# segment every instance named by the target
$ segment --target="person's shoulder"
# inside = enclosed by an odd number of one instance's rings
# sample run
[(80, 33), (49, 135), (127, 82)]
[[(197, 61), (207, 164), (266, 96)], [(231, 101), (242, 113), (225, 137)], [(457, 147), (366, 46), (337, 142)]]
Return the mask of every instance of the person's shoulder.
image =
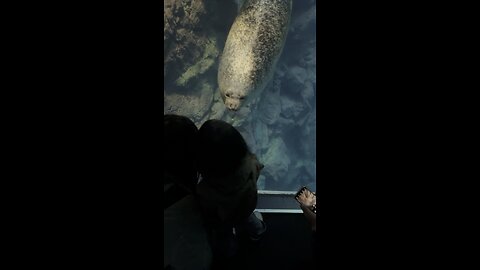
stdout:
[(209, 192), (210, 187), (207, 181), (205, 181), (205, 178), (201, 178), (199, 182), (196, 186), (196, 192), (197, 196), (201, 197), (204, 196), (205, 193)]

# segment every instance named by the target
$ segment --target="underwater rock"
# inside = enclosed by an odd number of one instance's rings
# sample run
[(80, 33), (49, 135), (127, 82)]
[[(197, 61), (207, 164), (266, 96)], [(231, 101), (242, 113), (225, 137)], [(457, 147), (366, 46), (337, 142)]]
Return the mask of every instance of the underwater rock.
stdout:
[(283, 130), (287, 128), (287, 127), (291, 127), (295, 125), (297, 123), (292, 119), (288, 119), (281, 116), (280, 116), (277, 121), (276, 123), (275, 130)]
[(234, 1), (237, 6), (237, 12), (239, 12), (242, 6), (245, 1), (246, 0), (234, 0)]
[(212, 102), (213, 93), (213, 89), (208, 83), (203, 83), (199, 92), (197, 95), (191, 95), (179, 93), (173, 93), (168, 95), (164, 97), (164, 114), (174, 114), (181, 115), (185, 116), (189, 118), (196, 124), (198, 124), (209, 110)]
[(311, 179), (315, 180), (316, 178), (316, 162), (317, 161), (309, 159), (311, 160), (305, 160), (304, 163), (304, 167), (306, 172), (310, 177)]
[(258, 150), (261, 151), (268, 149), (269, 143), (269, 129), (267, 125), (262, 121), (260, 120), (256, 120), (254, 124), (254, 128), (253, 131), (254, 137), (259, 148)]
[(287, 73), (288, 69), (288, 68), (284, 63), (280, 62), (279, 62), (275, 70), (275, 78), (281, 80), (282, 80), (286, 73)]
[(316, 87), (316, 70), (315, 68), (312, 68), (308, 69), (308, 75), (307, 80), (311, 82), (314, 86), (315, 89)]
[(184, 86), (191, 80), (201, 75), (211, 68), (215, 62), (219, 54), (219, 50), (216, 46), (216, 42), (213, 38), (206, 43), (204, 48), (203, 55), (199, 60), (192, 65), (186, 68), (186, 70), (176, 81), (177, 86)]
[[(314, 76), (315, 75), (316, 76), (315, 72), (316, 66), (316, 50), (311, 48), (310, 47), (307, 51), (307, 53), (304, 60), (307, 65), (308, 66), (312, 68), (311, 73), (312, 71)], [(312, 44), (312, 46), (316, 47), (316, 44)]]
[(180, 26), (187, 26), (196, 25), (200, 23), (201, 19), (203, 19), (206, 13), (205, 5), (204, 0), (185, 0), (181, 1), (175, 0), (164, 0), (164, 21), (170, 24), (170, 27), (174, 28)]
[(266, 154), (262, 158), (266, 168), (262, 169), (265, 174), (269, 174), (274, 181), (285, 181), (284, 179), (289, 169), (290, 162), (290, 158), (288, 154), (288, 150), (282, 138), (276, 137), (271, 140), (270, 146)]
[(301, 166), (299, 166), (300, 161), (296, 161), (292, 164), (291, 164), (289, 169), (286, 175), (283, 180), (286, 186), (300, 186), (299, 183), (299, 179), (301, 175)]
[(216, 37), (212, 34), (198, 31), (199, 26), (204, 25), (208, 21), (204, 1), (197, 0), (177, 1), (169, 0), (164, 3), (164, 59), (165, 79), (167, 84), (174, 82), (179, 86), (184, 86), (193, 78), (209, 69), (217, 59), (216, 53), (211, 53), (212, 43), (219, 53), (216, 47), (216, 41), (210, 41)]
[(288, 67), (286, 71), (285, 78), (285, 88), (288, 89), (288, 93), (291, 94), (296, 95), (300, 93), (304, 87), (304, 84), (308, 77), (308, 73), (306, 69), (306, 68), (301, 67), (297, 64)]
[(291, 99), (291, 98), (284, 95), (281, 95), (280, 101), (281, 105), (281, 115), (286, 118), (295, 118), (299, 116), (300, 114), (306, 110), (306, 105), (301, 102)]
[(302, 98), (304, 103), (308, 108), (310, 110), (312, 110), (312, 103), (315, 103), (314, 96), (315, 98), (315, 91), (313, 85), (313, 83), (309, 81), (306, 81), (304, 85), (304, 88), (302, 89), (300, 94)]
[(309, 115), (309, 116), (300, 130), (301, 130), (300, 137), (301, 144), (299, 149), (303, 154), (306, 160), (309, 160), (316, 157), (316, 118), (315, 120), (316, 114), (314, 109)]
[[(305, 31), (306, 28), (311, 24), (315, 24), (316, 18), (316, 6), (314, 3), (309, 9), (298, 16), (295, 16), (290, 27), (290, 31), (293, 32), (300, 32)], [(299, 34), (294, 37), (299, 37)]]
[(280, 114), (281, 110), (280, 91), (275, 91), (274, 86), (266, 89), (259, 104), (258, 109), (259, 113), (258, 114), (260, 119), (266, 124), (271, 125), (275, 122)]
[(246, 124), (243, 126), (236, 129), (241, 133), (247, 144), (251, 153), (257, 153), (258, 152), (257, 145), (253, 132), (252, 128), (251, 128), (250, 124)]
[(260, 175), (257, 182), (257, 189), (260, 190), (265, 190), (266, 186), (266, 177), (264, 175), (260, 174)]
[(251, 118), (252, 107), (250, 106), (243, 106), (237, 111), (233, 111), (225, 110), (225, 112), (222, 120), (223, 120), (228, 123), (235, 127), (239, 127), (245, 125), (245, 124), (250, 122)]
[(296, 66), (291, 66), (289, 69), (289, 74), (296, 83), (302, 85), (305, 81), (307, 78), (308, 74), (306, 69), (295, 65)]
[[(298, 65), (307, 69), (313, 69), (313, 73), (314, 71), (315, 73), (316, 65), (316, 52), (310, 48), (305, 48), (301, 55), (299, 55)], [(314, 46), (315, 46), (315, 44), (311, 45)], [(312, 71), (309, 71), (310, 74)]]
[(303, 68), (299, 66), (295, 65), (290, 68), (288, 73), (289, 83), (290, 88), (292, 93), (299, 94), (305, 106), (307, 106), (310, 111), (311, 109), (311, 104), (315, 102), (314, 98), (315, 94), (315, 91), (310, 77), (311, 73), (307, 68)]
[(316, 175), (315, 170), (315, 166), (314, 162), (302, 159), (303, 160), (298, 160), (294, 167), (291, 171), (292, 173), (287, 175), (287, 178), (291, 178), (290, 181), (290, 186), (306, 186), (313, 182), (315, 182), (315, 177)]
[(305, 87), (301, 93), (301, 96), (306, 100), (312, 100), (312, 99), (315, 95), (315, 91), (313, 85), (314, 84), (310, 81), (306, 81), (305, 83)]
[(304, 136), (315, 135), (316, 127), (315, 122), (316, 124), (316, 109), (314, 108), (308, 115), (308, 116), (305, 122), (306, 122), (302, 128), (301, 134)]
[(223, 116), (226, 109), (222, 101), (215, 101), (211, 109), (211, 113), (210, 114), (209, 119), (222, 119)]

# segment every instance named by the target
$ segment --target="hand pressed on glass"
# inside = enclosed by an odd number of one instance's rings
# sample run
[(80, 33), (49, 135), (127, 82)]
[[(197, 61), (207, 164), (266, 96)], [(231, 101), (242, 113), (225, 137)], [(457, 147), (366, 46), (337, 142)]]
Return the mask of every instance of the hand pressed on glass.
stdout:
[(315, 193), (310, 191), (307, 187), (302, 187), (297, 193), (295, 197), (298, 202), (303, 206), (311, 210), (312, 212), (316, 213), (316, 197)]
[(316, 194), (305, 187), (304, 187), (298, 191), (295, 197), (295, 198), (300, 204), (300, 206), (308, 222), (310, 223), (312, 231), (316, 232)]

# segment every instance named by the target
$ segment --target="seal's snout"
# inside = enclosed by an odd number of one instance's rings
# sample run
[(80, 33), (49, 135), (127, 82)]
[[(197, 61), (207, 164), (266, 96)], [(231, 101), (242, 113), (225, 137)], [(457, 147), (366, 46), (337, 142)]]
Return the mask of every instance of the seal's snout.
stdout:
[(232, 103), (229, 103), (228, 105), (228, 109), (233, 110), (231, 111), (235, 111), (239, 108), (237, 106)]
[(239, 106), (240, 105), (238, 100), (234, 99), (227, 99), (225, 103), (226, 106), (229, 110), (236, 111), (238, 110)]

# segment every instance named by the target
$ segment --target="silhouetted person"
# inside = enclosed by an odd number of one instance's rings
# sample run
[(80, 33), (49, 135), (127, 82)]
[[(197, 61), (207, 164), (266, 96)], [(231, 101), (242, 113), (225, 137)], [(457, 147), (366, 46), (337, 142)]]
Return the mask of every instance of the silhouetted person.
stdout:
[(190, 270), (209, 269), (212, 257), (205, 228), (203, 222), (200, 207), (195, 194), (196, 186), (198, 182), (198, 175), (196, 162), (197, 140), (198, 129), (192, 121), (186, 117), (175, 115), (164, 115), (163, 161), (164, 175), (164, 268), (172, 270)]
[[(208, 120), (199, 128), (198, 139), (199, 146), (198, 157), (198, 163), (201, 180), (197, 187), (197, 192), (209, 233), (209, 239), (212, 247), (214, 267), (220, 267), (236, 253), (237, 244), (236, 239), (239, 235), (244, 234), (254, 241), (259, 239), (266, 229), (265, 223), (253, 213), (257, 203), (257, 181), (261, 170), (263, 166), (249, 150), (247, 145), (241, 134), (232, 126), (224, 121), (216, 120)], [(232, 231), (235, 227), (235, 235)]]
[(164, 139), (163, 137), (164, 173), (163, 178), (164, 186), (171, 186), (165, 191), (164, 204), (165, 209), (188, 194), (194, 194), (198, 180), (197, 167), (195, 157), (196, 153), (197, 136), (198, 130), (194, 123), (187, 117), (176, 115), (164, 115)]

